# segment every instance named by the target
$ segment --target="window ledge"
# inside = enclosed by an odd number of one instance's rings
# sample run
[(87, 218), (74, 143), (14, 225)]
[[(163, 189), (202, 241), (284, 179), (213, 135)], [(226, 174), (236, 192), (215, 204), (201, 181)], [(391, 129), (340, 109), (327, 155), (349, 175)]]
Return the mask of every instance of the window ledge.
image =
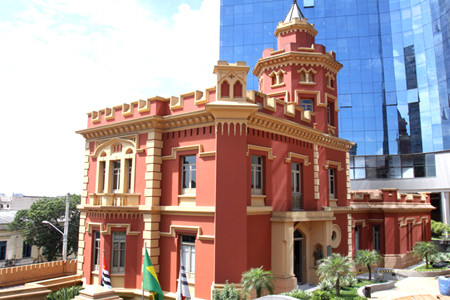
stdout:
[(313, 82), (304, 82), (300, 81), (299, 84), (306, 85), (314, 85), (317, 83)]
[(179, 202), (179, 206), (196, 206), (196, 194), (181, 194), (183, 195), (178, 195)]
[(281, 84), (277, 84), (271, 85), (271, 89), (272, 88), (282, 87), (285, 86), (285, 83), (279, 83)]
[(337, 201), (339, 200), (335, 199), (329, 199), (329, 203), (330, 207), (336, 207), (337, 205)]
[(327, 85), (327, 88), (334, 91), (336, 89), (332, 87)]
[(265, 201), (266, 195), (252, 195), (251, 198), (251, 206), (253, 206), (260, 207), (265, 206)]

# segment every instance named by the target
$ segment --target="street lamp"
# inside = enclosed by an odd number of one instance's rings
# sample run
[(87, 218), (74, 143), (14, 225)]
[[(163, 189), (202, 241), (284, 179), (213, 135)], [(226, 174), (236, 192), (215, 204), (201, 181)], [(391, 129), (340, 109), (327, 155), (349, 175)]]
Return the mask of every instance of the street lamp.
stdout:
[(67, 252), (68, 232), (68, 227), (69, 207), (69, 200), (70, 194), (68, 193), (66, 197), (65, 215), (64, 226), (64, 232), (63, 232), (51, 223), (48, 221), (42, 221), (43, 224), (48, 224), (58, 231), (59, 233), (63, 235), (63, 246), (62, 253), (63, 261), (67, 261)]

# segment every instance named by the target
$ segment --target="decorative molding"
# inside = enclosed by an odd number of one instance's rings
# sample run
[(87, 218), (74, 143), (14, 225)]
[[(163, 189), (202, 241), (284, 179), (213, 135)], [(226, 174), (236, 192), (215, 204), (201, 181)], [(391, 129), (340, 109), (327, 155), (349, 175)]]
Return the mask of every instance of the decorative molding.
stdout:
[(338, 171), (340, 171), (345, 170), (342, 167), (340, 162), (330, 161), (332, 160), (326, 160), (326, 163), (323, 168), (326, 170), (330, 168), (330, 165), (336, 167)]
[(355, 228), (357, 224), (362, 224), (362, 227), (366, 227), (367, 226), (366, 224), (366, 220), (364, 219), (361, 219), (357, 220), (353, 220), (353, 228)]
[(131, 224), (129, 223), (105, 223), (106, 229), (107, 230), (103, 230), (101, 226), (103, 224), (99, 223), (88, 223), (88, 229), (90, 234), (93, 226), (99, 226), (100, 224), (100, 231), (102, 235), (111, 235), (111, 232), (113, 228), (125, 228), (126, 230), (126, 235), (138, 235), (142, 232), (138, 231), (131, 231)]
[(199, 144), (194, 145), (177, 147), (173, 147), (171, 150), (171, 155), (167, 156), (162, 156), (161, 159), (164, 160), (173, 160), (177, 158), (177, 153), (183, 151), (193, 150), (197, 150), (199, 155), (199, 157), (204, 157), (215, 156), (216, 152), (217, 151), (204, 152), (203, 149), (203, 145)]
[(170, 225), (170, 231), (168, 232), (160, 232), (160, 236), (165, 237), (175, 237), (177, 231), (191, 231), (189, 232), (195, 231), (197, 239), (202, 240), (213, 240), (216, 238), (213, 236), (207, 235), (203, 235), (202, 232), (202, 227), (200, 226), (190, 226), (174, 225)]
[(93, 227), (97, 227), (98, 226), (101, 232), (103, 229), (103, 223), (92, 222), (88, 222), (87, 225), (87, 231), (90, 235), (92, 233)]
[(248, 118), (248, 127), (273, 133), (280, 134), (307, 142), (342, 151), (348, 151), (354, 144), (354, 143), (340, 138), (327, 135), (320, 131), (291, 121), (273, 117), (258, 112)]
[(292, 152), (288, 152), (288, 155), (286, 159), (285, 158), (285, 162), (290, 163), (292, 159), (293, 158), (300, 159), (298, 160), (303, 160), (303, 164), (306, 166), (308, 166), (312, 164), (310, 163), (307, 155), (304, 155)]
[(324, 99), (325, 101), (324, 106), (326, 107), (328, 103), (328, 98), (332, 99), (333, 100), (334, 108), (335, 112), (339, 112), (338, 99), (338, 98), (328, 93), (325, 93), (325, 99)]
[(152, 115), (130, 120), (122, 121), (112, 124), (107, 124), (86, 129), (75, 132), (81, 134), (86, 140), (102, 138), (110, 136), (116, 136), (147, 131), (151, 129), (156, 130), (175, 131), (173, 130), (187, 129), (208, 126), (212, 125), (214, 121), (214, 117), (209, 113), (204, 110), (200, 110), (189, 113), (177, 114), (176, 115), (160, 116)]
[(247, 147), (247, 156), (249, 156), (250, 152), (250, 150), (253, 150), (267, 152), (268, 154), (267, 158), (270, 160), (272, 160), (277, 157), (275, 156), (273, 156), (273, 149), (271, 148), (260, 146), (248, 144)]

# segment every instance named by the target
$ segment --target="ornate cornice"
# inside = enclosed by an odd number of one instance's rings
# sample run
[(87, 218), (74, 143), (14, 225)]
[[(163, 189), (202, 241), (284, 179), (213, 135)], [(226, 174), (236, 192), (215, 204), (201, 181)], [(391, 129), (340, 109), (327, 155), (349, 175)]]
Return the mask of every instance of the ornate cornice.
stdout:
[(248, 127), (269, 132), (280, 134), (297, 139), (307, 142), (342, 151), (348, 151), (355, 143), (346, 140), (325, 134), (320, 131), (291, 121), (276, 117), (271, 116), (261, 113), (256, 113), (249, 117)]
[(303, 52), (291, 51), (293, 52), (282, 53), (264, 58), (258, 60), (254, 69), (253, 74), (260, 77), (263, 72), (268, 69), (269, 70), (285, 66), (299, 65), (306, 66), (311, 66), (322, 67), (331, 72), (335, 74), (344, 66), (335, 60), (331, 54), (327, 53), (319, 53)]
[(185, 129), (198, 127), (206, 124), (213, 125), (214, 119), (212, 115), (204, 110), (197, 111), (186, 113), (167, 116), (149, 116), (115, 123), (106, 125), (98, 126), (78, 131), (76, 133), (81, 134), (86, 140), (111, 136), (127, 134), (154, 129), (165, 131), (169, 131), (184, 127)]

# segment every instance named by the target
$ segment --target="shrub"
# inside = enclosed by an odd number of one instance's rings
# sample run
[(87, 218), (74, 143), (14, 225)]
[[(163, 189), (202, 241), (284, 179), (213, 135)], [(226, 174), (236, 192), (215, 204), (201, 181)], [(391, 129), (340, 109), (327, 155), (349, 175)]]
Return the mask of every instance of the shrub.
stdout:
[(82, 286), (72, 286), (55, 291), (49, 294), (46, 299), (49, 300), (69, 300), (75, 298), (83, 288)]
[(317, 290), (313, 292), (313, 300), (330, 300), (331, 298), (331, 293), (327, 291), (319, 290)]
[(438, 221), (431, 220), (431, 226), (432, 236), (440, 238), (444, 232), (446, 232), (450, 233), (450, 226), (441, 222), (436, 222)]
[(218, 291), (217, 287), (213, 292), (213, 300), (240, 300), (241, 298), (241, 293), (235, 289), (234, 285), (232, 284), (230, 285), (227, 280), (225, 284), (224, 289), (220, 291)]
[(304, 300), (308, 300), (312, 299), (313, 296), (311, 292), (306, 291), (297, 289), (296, 289), (289, 292), (283, 293), (280, 295), (289, 296), (297, 299)]

